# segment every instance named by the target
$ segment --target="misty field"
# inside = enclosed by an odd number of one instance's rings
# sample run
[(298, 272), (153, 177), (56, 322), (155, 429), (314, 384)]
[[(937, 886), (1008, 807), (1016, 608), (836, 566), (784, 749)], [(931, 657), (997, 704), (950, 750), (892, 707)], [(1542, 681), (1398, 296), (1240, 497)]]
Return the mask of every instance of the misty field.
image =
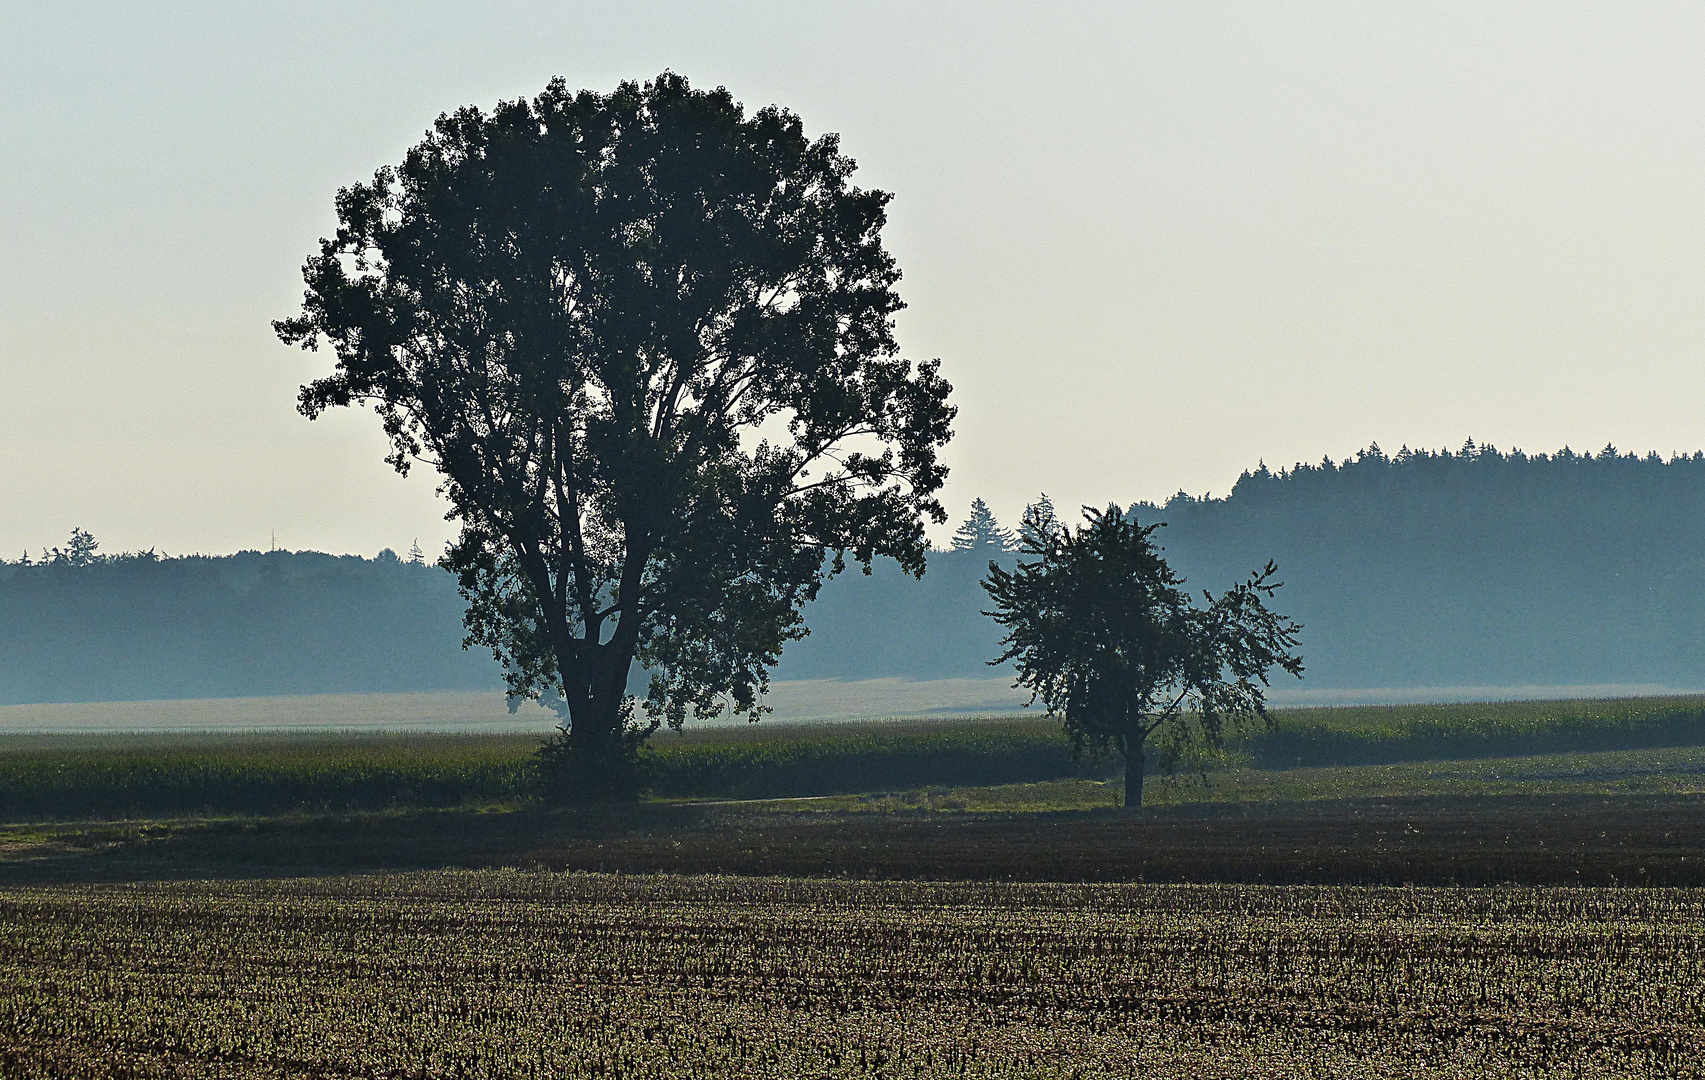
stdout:
[(1705, 893), (1692, 890), (1478, 890), (886, 883), (494, 872), (413, 874), (339, 879), (36, 888), (0, 890), (0, 1074), (23, 1077), (1176, 1077), (1693, 1076), (1705, 1069)]

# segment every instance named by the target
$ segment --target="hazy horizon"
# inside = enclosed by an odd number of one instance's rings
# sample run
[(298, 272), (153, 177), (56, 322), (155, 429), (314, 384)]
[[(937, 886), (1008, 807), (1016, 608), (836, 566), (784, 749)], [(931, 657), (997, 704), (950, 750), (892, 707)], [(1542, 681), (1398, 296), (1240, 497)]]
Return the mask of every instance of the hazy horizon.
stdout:
[(1506, 448), (1688, 452), (1702, 445), (1705, 279), (1705, 72), (1694, 60), (1705, 10), (1682, 4), (1346, 4), (863, 5), (807, 10), (776, 4), (609, 6), (517, 4), (495, 13), (448, 3), (229, 7), (170, 2), (145, 11), (108, 3), (12, 11), (0, 52), (0, 174), (11, 197), (0, 208), (0, 507), (0, 554), (62, 543), (73, 525), (93, 530), (106, 550), (225, 551), (279, 547), (369, 554), (418, 542), (433, 555), (451, 534), (424, 470), (405, 481), (386, 469), (377, 419), (354, 410), (310, 424), (293, 413), (295, 389), (331, 362), (278, 344), (267, 324), (297, 307), (300, 263), (332, 225), (332, 193), (400, 157), (442, 110), (535, 94), (553, 74), (599, 91), (672, 68), (702, 86), (725, 85), (751, 109), (776, 102), (800, 113), (810, 133), (840, 132), (861, 184), (895, 192), (886, 239), (905, 271), (900, 339), (908, 356), (941, 357), (960, 411), (939, 545), (978, 495), (1008, 524), (1043, 489), (1065, 506), (1225, 492), (1243, 469), (1349, 455), (1371, 443), (1452, 448), (1470, 437)]
[[(340, 551), (309, 547), (291, 548), (277, 542), (273, 535), (264, 546), (249, 545), (225, 550), (170, 550), (156, 544), (122, 547), (107, 543), (105, 537), (86, 529), (98, 544), (97, 556), (104, 559), (150, 553), (160, 558), (217, 558), (254, 553), (321, 555), (377, 560), (388, 553), (401, 561), (411, 561), (418, 538), (402, 543), (384, 543), (373, 551)], [(1152, 515), (1180, 498), (1187, 502), (1222, 504), (1228, 499), (1236, 481), (1264, 467), (1280, 477), (1293, 469), (1305, 471), (1322, 467), (1323, 461), (1284, 463), (1262, 461), (1242, 469), (1219, 491), (1191, 492), (1178, 487), (1157, 498), (1109, 500), (1146, 522), (1156, 520)], [(1513, 446), (1501, 447), (1468, 439), (1464, 448), (1437, 448), (1403, 445), (1389, 454), (1396, 459), (1403, 451), (1446, 456), (1492, 451), (1505, 454), (1523, 453), (1535, 458), (1556, 457), (1569, 453), (1591, 459), (1613, 450), (1618, 458), (1647, 457), (1656, 450), (1643, 455), (1611, 445), (1595, 450), (1564, 446), (1548, 452)], [(0, 566), (50, 560), (53, 550), (67, 547), (69, 534), (23, 549), (18, 557), (0, 549)], [(930, 529), (930, 552), (944, 555), (957, 549), (954, 531), (965, 521), (966, 513), (953, 513), (945, 526)], [(996, 515), (998, 525), (1015, 539), (1024, 507), (1035, 501), (1032, 497), (1009, 515)], [(1073, 504), (1053, 500), (1057, 512), (1075, 517), (1074, 511), (1100, 509), (1100, 503)], [(1334, 467), (1348, 467), (1369, 449), (1384, 454), (1387, 448), (1373, 445), (1334, 461)], [(1672, 463), (1705, 454), (1705, 450), (1659, 455), (1661, 460)], [(421, 546), (422, 561), (435, 565), (439, 552)], [(972, 495), (963, 501), (968, 513), (970, 500), (980, 496)]]

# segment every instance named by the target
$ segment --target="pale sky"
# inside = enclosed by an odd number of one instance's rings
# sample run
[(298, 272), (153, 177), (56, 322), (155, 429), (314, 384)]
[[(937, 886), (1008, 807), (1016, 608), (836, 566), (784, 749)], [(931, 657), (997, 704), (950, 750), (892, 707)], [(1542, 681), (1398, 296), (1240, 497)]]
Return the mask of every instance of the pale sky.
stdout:
[(105, 548), (217, 553), (269, 545), (366, 554), (419, 541), (435, 554), (450, 535), (424, 470), (404, 481), (386, 469), (377, 419), (353, 410), (311, 424), (294, 413), (295, 389), (331, 362), (278, 344), (268, 322), (297, 310), (302, 260), (333, 225), (333, 191), (401, 158), (441, 110), (536, 94), (553, 74), (600, 91), (671, 68), (756, 107), (777, 102), (800, 113), (810, 133), (840, 132), (861, 184), (895, 192), (887, 240), (905, 272), (900, 338), (908, 356), (941, 358), (960, 410), (946, 499), (956, 519), (979, 494), (1008, 522), (1041, 489), (1063, 506), (1226, 491), (1244, 468), (1347, 455), (1368, 444), (1455, 447), (1470, 437), (1505, 447), (1688, 451), (1705, 445), (1705, 7), (1697, 3), (1075, 3), (339, 3), (4, 4), (0, 28), (0, 555), (61, 543), (73, 525), (93, 529)]

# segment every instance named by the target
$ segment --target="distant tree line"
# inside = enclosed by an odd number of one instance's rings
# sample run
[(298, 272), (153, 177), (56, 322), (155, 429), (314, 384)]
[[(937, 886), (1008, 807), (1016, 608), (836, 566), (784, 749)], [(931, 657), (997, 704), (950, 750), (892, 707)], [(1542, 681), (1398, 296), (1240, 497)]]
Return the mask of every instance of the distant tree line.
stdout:
[[(1306, 626), (1307, 687), (1334, 688), (1641, 684), (1705, 688), (1705, 453), (1637, 456), (1608, 447), (1596, 453), (1527, 454), (1469, 442), (1456, 451), (1366, 449), (1348, 459), (1245, 472), (1225, 497), (1195, 497), (1181, 492), (1162, 504), (1138, 502), (1126, 511), (1143, 524), (1166, 523), (1153, 537), (1191, 590), (1239, 579), (1253, 558), (1274, 558), (1285, 586), (1284, 611)], [(832, 582), (806, 614), (813, 633), (785, 653), (777, 677), (972, 677), (989, 671), (981, 661), (999, 652), (999, 633), (977, 613), (989, 605), (975, 583), (991, 558), (1010, 567), (1011, 553), (959, 545), (933, 555), (923, 583), (903, 582), (879, 566), (875, 575)], [(999, 530), (992, 517), (977, 527), (975, 510), (960, 534)]]
[[(1522, 454), (1474, 444), (1455, 451), (1364, 451), (1345, 461), (1250, 471), (1222, 498), (1187, 496), (1129, 508), (1143, 525), (1166, 522), (1153, 536), (1190, 590), (1221, 587), (1247, 573), (1252, 558), (1277, 560), (1286, 614), (1305, 624), (1306, 687), (1552, 686), (1603, 683), (1705, 686), (1705, 455)], [(0, 567), (0, 702), (502, 686), (490, 656), (459, 649), (461, 605), (452, 576), (432, 567), (305, 553), (250, 552), (217, 558), (88, 553), (91, 563), (78, 569), (71, 542), (26, 569), (16, 560)], [(787, 645), (776, 678), (986, 678), (1003, 672), (984, 663), (1001, 652), (1000, 627), (980, 613), (990, 604), (979, 584), (991, 559), (1010, 569), (1018, 555), (987, 544), (928, 554), (928, 573), (919, 581), (888, 562), (830, 581), (802, 613), (810, 635)]]
[(453, 576), (421, 559), (406, 561), (387, 549), (377, 559), (284, 551), (248, 551), (226, 556), (163, 557), (151, 551), (103, 554), (92, 534), (78, 529), (65, 547), (49, 549), (42, 558), (0, 562), (0, 703), (157, 699), (367, 691), (501, 688), (501, 676), (489, 653), (461, 649), (461, 602)]
[(1139, 519), (1167, 521), (1161, 537), (1175, 566), (1188, 578), (1210, 580), (1238, 570), (1248, 549), (1270, 554), (1280, 565), (1291, 613), (1309, 627), (1310, 681), (1316, 685), (1363, 686), (1560, 685), (1649, 682), (1680, 686), (1705, 684), (1705, 454), (1636, 456), (1608, 446), (1596, 454), (1506, 452), (1470, 441), (1457, 451), (1403, 450), (1388, 456), (1376, 444), (1343, 461), (1246, 472), (1225, 498), (1196, 498), (1180, 493), (1162, 505), (1132, 506)]

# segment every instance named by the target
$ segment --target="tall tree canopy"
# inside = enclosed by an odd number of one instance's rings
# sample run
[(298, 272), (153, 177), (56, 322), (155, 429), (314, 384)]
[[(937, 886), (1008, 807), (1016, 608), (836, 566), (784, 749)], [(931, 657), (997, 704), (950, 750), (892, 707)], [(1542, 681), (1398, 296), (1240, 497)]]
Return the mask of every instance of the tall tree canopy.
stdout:
[[(399, 472), (421, 459), (435, 467), (462, 534), (444, 558), (467, 598), (467, 639), (494, 651), (517, 697), (560, 692), (570, 717), (560, 749), (570, 797), (605, 797), (622, 788), (634, 747), (651, 729), (734, 707), (756, 717), (767, 674), (785, 642), (804, 634), (798, 607), (847, 561), (890, 556), (912, 573), (924, 572), (924, 520), (946, 520), (936, 495), (946, 471), (936, 458), (954, 413), (936, 365), (899, 358), (893, 331), (899, 269), (880, 241), (889, 194), (851, 186), (854, 165), (831, 134), (809, 141), (796, 115), (772, 106), (749, 115), (724, 89), (704, 93), (672, 73), (604, 95), (552, 81), (538, 97), (444, 115), (400, 165), (337, 193), (338, 231), (306, 265), (303, 312), (274, 325), (284, 342), (335, 348), (336, 372), (302, 389), (299, 408), (311, 419), (331, 407), (370, 402), (381, 416)], [(635, 658), (652, 672), (641, 726), (625, 689)]]
[(1278, 587), (1272, 562), (1217, 598), (1204, 591), (1205, 606), (1196, 605), (1151, 538), (1158, 525), (1141, 525), (1115, 508), (1085, 511), (1085, 524), (1073, 530), (1057, 522), (1045, 501), (1029, 508), (1022, 528), (1024, 557), (1011, 572), (991, 562), (984, 584), (996, 607), (989, 614), (1006, 629), (1004, 653), (992, 663), (1016, 662), (1019, 683), (1062, 720), (1076, 748), (1100, 755), (1116, 749), (1126, 758), (1125, 806), (1141, 806), (1145, 743), (1159, 731), (1166, 753), (1175, 754), (1199, 742), (1218, 747), (1227, 728), (1270, 719), (1264, 704), (1269, 672), (1275, 667), (1300, 677), (1303, 663), (1294, 652), (1300, 627), (1264, 606)]

